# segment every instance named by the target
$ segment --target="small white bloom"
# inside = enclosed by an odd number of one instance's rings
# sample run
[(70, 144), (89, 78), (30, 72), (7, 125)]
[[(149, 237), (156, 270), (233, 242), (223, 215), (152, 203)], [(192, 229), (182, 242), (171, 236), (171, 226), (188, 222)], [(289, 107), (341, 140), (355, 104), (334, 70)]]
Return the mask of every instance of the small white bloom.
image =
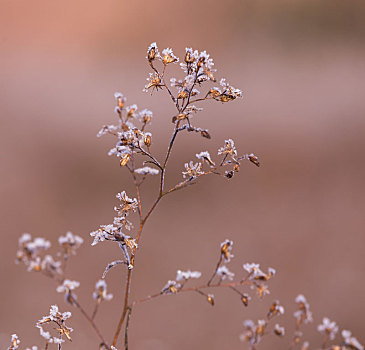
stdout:
[(75, 235), (71, 232), (67, 232), (65, 236), (60, 236), (58, 240), (59, 244), (65, 248), (71, 249), (70, 250), (71, 252), (75, 254), (75, 250), (80, 247), (84, 240), (79, 236), (77, 235)]
[(10, 350), (14, 350), (19, 348), (20, 340), (17, 335), (18, 334), (12, 334), (11, 337), (11, 346), (7, 349)]
[(333, 340), (335, 337), (338, 331), (338, 327), (334, 321), (332, 322), (326, 317), (324, 317), (322, 323), (323, 324), (318, 325), (317, 330), (321, 333), (329, 336), (330, 340)]
[(235, 274), (228, 269), (225, 265), (223, 265), (217, 269), (217, 275), (219, 275), (223, 281), (224, 280), (227, 278), (230, 280), (233, 280)]
[(98, 281), (95, 286), (95, 290), (93, 294), (93, 298), (96, 300), (101, 300), (99, 301), (105, 300), (109, 301), (110, 300), (113, 298), (113, 294), (107, 294), (107, 287), (106, 283), (104, 279), (102, 279)]
[(227, 139), (229, 140), (225, 140), (225, 146), (222, 147), (218, 149), (218, 155), (227, 154), (233, 156), (237, 156), (237, 152), (235, 147), (234, 145), (234, 141), (231, 139)]
[(194, 165), (193, 161), (188, 162), (190, 163), (185, 163), (185, 167), (186, 171), (184, 172), (182, 172), (184, 178), (194, 178), (198, 176), (199, 175), (204, 174), (204, 173), (201, 169), (202, 164), (200, 163), (195, 163)]
[(284, 336), (285, 334), (285, 328), (279, 325), (280, 324), (275, 324), (274, 329), (274, 333), (279, 336)]
[(74, 290), (80, 286), (80, 282), (76, 281), (72, 281), (72, 280), (65, 279), (63, 282), (63, 284), (57, 287), (56, 291), (60, 293), (69, 293), (70, 291)]

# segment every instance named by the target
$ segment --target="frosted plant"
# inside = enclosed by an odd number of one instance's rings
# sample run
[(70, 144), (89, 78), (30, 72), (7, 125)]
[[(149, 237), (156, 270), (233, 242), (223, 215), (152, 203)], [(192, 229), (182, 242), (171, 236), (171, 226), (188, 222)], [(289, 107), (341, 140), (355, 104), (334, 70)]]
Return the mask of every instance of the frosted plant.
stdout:
[[(207, 52), (186, 48), (182, 58), (177, 57), (171, 48), (160, 50), (155, 42), (148, 47), (146, 59), (151, 71), (148, 76), (143, 91), (153, 94), (162, 91), (166, 92), (175, 109), (167, 120), (172, 123), (170, 140), (166, 146), (166, 154), (162, 157), (155, 154), (153, 145), (155, 141), (151, 131), (151, 124), (155, 117), (152, 111), (145, 108), (141, 109), (135, 104), (127, 105), (127, 98), (120, 92), (114, 93), (116, 122), (102, 126), (96, 137), (108, 135), (114, 140), (108, 155), (115, 158), (122, 169), (128, 172), (135, 189), (132, 194), (122, 189), (116, 196), (117, 203), (114, 207), (114, 217), (109, 223), (101, 225), (90, 233), (92, 249), (98, 249), (99, 244), (115, 244), (120, 250), (120, 255), (104, 267), (96, 278), (95, 290), (89, 293), (95, 302), (92, 313), (85, 310), (75, 292), (81, 284), (66, 273), (66, 267), (85, 240), (69, 231), (58, 239), (58, 252), (53, 256), (48, 253), (52, 243), (44, 238), (33, 238), (28, 232), (20, 236), (16, 262), (24, 264), (29, 271), (43, 274), (57, 283), (56, 291), (64, 294), (66, 303), (81, 313), (99, 339), (98, 349), (116, 350), (116, 343), (124, 336), (124, 348), (128, 350), (128, 336), (132, 312), (137, 306), (161, 297), (183, 293), (193, 293), (212, 306), (222, 301), (213, 294), (220, 287), (232, 293), (243, 307), (249, 306), (250, 300), (256, 296), (261, 299), (270, 293), (268, 284), (276, 272), (274, 268), (262, 269), (258, 263), (243, 263), (243, 270), (232, 272), (228, 266), (233, 258), (233, 241), (226, 239), (216, 249), (217, 262), (206, 274), (193, 269), (178, 269), (175, 278), (171, 277), (165, 284), (161, 280), (161, 288), (142, 299), (131, 300), (132, 280), (145, 224), (164, 197), (198, 182), (207, 175), (214, 175), (229, 180), (247, 163), (260, 167), (259, 157), (252, 153), (240, 153), (236, 143), (230, 138), (216, 142), (216, 152), (212, 153), (197, 150), (196, 157), (198, 161), (189, 159), (181, 167), (181, 176), (174, 180), (173, 187), (167, 187), (166, 176), (170, 158), (177, 138), (184, 133), (192, 133), (205, 142), (213, 137), (207, 128), (198, 125), (196, 114), (203, 111), (201, 104), (207, 102), (226, 104), (241, 98), (244, 92), (234, 87), (224, 78), (217, 80), (217, 73), (213, 59)], [(284, 314), (284, 308), (278, 300), (273, 300), (266, 316), (256, 321), (248, 320), (244, 321), (244, 331), (240, 338), (252, 349), (256, 348), (266, 335), (271, 334), (284, 338), (287, 332), (280, 324), (273, 321)], [(58, 311), (58, 306), (52, 305), (49, 315), (43, 317), (36, 325), (46, 344), (44, 348), (55, 346), (60, 350), (66, 340), (71, 341), (71, 328), (65, 324), (72, 313)], [(362, 345), (346, 330), (342, 331), (343, 342), (332, 346), (327, 343), (334, 340), (338, 330), (337, 324), (325, 318), (317, 330), (325, 337), (322, 348), (337, 350), (350, 349), (363, 350)], [(291, 343), (292, 347), (301, 346), (301, 350), (308, 349), (308, 342), (302, 342), (302, 325), (312, 322), (312, 315), (307, 300), (302, 294), (295, 299), (299, 309), (294, 313), (296, 328)], [(102, 324), (103, 330), (96, 323), (99, 308), (115, 294), (119, 299), (122, 294), (121, 310), (116, 310), (117, 324), (113, 324), (114, 317), (109, 317), (111, 324)], [(110, 271), (117, 266), (125, 267), (126, 274), (125, 290), (108, 293), (106, 281)], [(151, 207), (146, 205), (141, 196), (143, 182), (151, 176), (159, 179)], [(12, 334), (9, 349), (18, 349), (20, 341), (17, 335)], [(115, 327), (114, 335), (110, 342), (106, 340), (102, 332)], [(172, 67), (183, 70), (180, 77), (166, 76)], [(31, 350), (37, 350), (38, 346), (33, 346)], [(139, 222), (134, 227), (133, 222)]]

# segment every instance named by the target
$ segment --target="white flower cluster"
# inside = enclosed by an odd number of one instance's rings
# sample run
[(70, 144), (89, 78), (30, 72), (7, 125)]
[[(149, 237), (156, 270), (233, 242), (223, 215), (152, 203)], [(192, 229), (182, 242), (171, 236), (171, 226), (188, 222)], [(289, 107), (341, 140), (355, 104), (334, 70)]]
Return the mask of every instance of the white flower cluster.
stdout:
[(268, 271), (266, 274), (260, 269), (260, 265), (255, 263), (244, 263), (243, 267), (249, 274), (248, 280), (267, 280), (271, 277), (275, 275), (276, 271), (275, 269), (270, 267), (269, 266)]
[[(64, 339), (62, 339), (62, 335), (66, 335), (67, 339), (71, 340), (70, 333), (74, 330), (65, 325), (65, 321), (71, 317), (71, 312), (60, 313), (57, 305), (52, 305), (50, 309), (49, 315), (45, 316), (37, 322), (36, 326), (39, 328), (41, 336), (46, 339), (48, 343), (60, 344), (64, 342)], [(56, 324), (59, 334), (57, 338), (57, 336), (52, 336), (50, 332), (43, 329), (43, 325), (52, 322)]]
[(334, 339), (338, 331), (338, 327), (335, 321), (331, 322), (328, 317), (324, 317), (322, 323), (323, 324), (318, 325), (317, 330), (321, 333), (327, 335), (328, 335), (329, 339), (332, 340)]
[(301, 323), (301, 322), (308, 323), (313, 321), (312, 314), (312, 313), (309, 308), (310, 308), (309, 304), (306, 299), (304, 295), (301, 294), (296, 297), (295, 302), (298, 304), (299, 308), (298, 310), (294, 312), (294, 316), (297, 320), (297, 321)]
[(185, 172), (182, 172), (184, 178), (186, 178), (193, 179), (202, 174), (204, 174), (204, 173), (201, 169), (202, 165), (199, 161), (199, 163), (195, 163), (192, 161), (188, 162), (190, 163), (185, 163)]
[(235, 274), (228, 269), (225, 265), (223, 265), (217, 269), (217, 275), (220, 276), (221, 280), (225, 280), (227, 278), (232, 281), (235, 275)]
[(62, 246), (69, 255), (70, 251), (72, 254), (76, 254), (76, 249), (78, 249), (82, 244), (84, 240), (79, 236), (75, 235), (71, 232), (67, 232), (65, 236), (60, 236), (58, 240), (60, 246)]

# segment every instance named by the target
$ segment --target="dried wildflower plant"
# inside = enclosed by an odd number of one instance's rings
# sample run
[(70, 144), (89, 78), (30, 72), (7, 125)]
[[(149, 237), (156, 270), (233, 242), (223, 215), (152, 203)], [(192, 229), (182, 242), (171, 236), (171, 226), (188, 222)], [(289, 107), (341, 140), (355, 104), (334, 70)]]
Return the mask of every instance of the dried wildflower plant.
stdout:
[[(229, 84), (224, 78), (220, 79), (218, 88), (213, 59), (206, 51), (200, 52), (187, 47), (183, 59), (178, 58), (170, 47), (160, 52), (155, 42), (147, 50), (147, 61), (152, 71), (143, 90), (152, 94), (165, 89), (176, 110), (170, 119), (173, 125), (171, 137), (164, 157), (160, 160), (153, 152), (153, 136), (149, 130), (154, 113), (146, 109), (139, 111), (136, 104), (126, 105), (127, 98), (120, 92), (115, 93), (117, 121), (115, 125), (104, 125), (96, 136), (111, 135), (116, 142), (108, 154), (117, 158), (120, 166), (128, 171), (135, 188), (135, 195), (130, 197), (124, 190), (116, 194), (118, 203), (114, 208), (115, 216), (111, 224), (102, 225), (90, 234), (93, 246), (106, 241), (116, 242), (121, 251), (121, 258), (108, 263), (95, 285), (95, 289), (91, 294), (95, 302), (93, 311), (87, 312), (82, 306), (75, 291), (81, 284), (66, 277), (66, 265), (83, 242), (82, 238), (69, 232), (64, 236), (59, 237), (56, 258), (47, 253), (52, 243), (43, 238), (33, 238), (27, 232), (20, 237), (16, 261), (25, 265), (28, 270), (43, 274), (57, 282), (56, 291), (64, 294), (65, 302), (79, 311), (99, 338), (99, 349), (114, 350), (124, 328), (124, 348), (128, 350), (128, 331), (134, 306), (167, 295), (190, 292), (198, 295), (211, 305), (215, 305), (214, 289), (225, 288), (233, 293), (245, 308), (256, 294), (260, 300), (269, 294), (268, 282), (275, 274), (275, 269), (262, 270), (257, 263), (243, 263), (241, 272), (231, 272), (228, 265), (232, 258), (233, 242), (226, 238), (217, 249), (217, 263), (205, 278), (200, 271), (178, 270), (175, 279), (170, 280), (155, 293), (139, 300), (131, 300), (132, 276), (144, 226), (162, 198), (196, 182), (198, 178), (211, 174), (230, 179), (239, 171), (243, 160), (260, 167), (259, 158), (252, 153), (239, 154), (232, 139), (225, 140), (217, 150), (217, 154), (212, 156), (205, 150), (196, 154), (197, 159), (186, 162), (180, 180), (176, 180), (175, 185), (169, 188), (165, 186), (166, 169), (178, 134), (192, 132), (206, 139), (212, 139), (207, 129), (195, 126), (194, 115), (203, 110), (198, 104), (205, 101), (228, 103), (242, 97), (242, 91)], [(121, 311), (113, 339), (108, 343), (94, 320), (103, 302), (112, 299), (113, 295), (107, 292), (106, 278), (110, 270), (117, 265), (125, 266), (127, 273)], [(66, 341), (70, 342), (72, 329), (65, 324), (71, 316), (70, 312), (59, 312), (57, 305), (52, 305), (49, 314), (36, 323), (44, 342), (43, 346), (27, 348), (33, 350), (55, 346), (60, 350)], [(255, 322), (247, 319), (244, 323), (245, 332), (239, 338), (255, 350), (264, 336), (268, 334), (285, 337), (285, 329), (273, 320), (284, 314), (284, 308), (278, 300), (273, 300), (266, 317)], [(363, 350), (362, 345), (346, 330), (342, 331), (343, 341), (335, 345), (330, 345), (339, 330), (336, 324), (325, 317), (317, 330), (325, 336), (321, 349), (348, 349)], [(305, 297), (300, 294), (296, 300), (299, 309), (294, 314), (296, 324), (290, 347), (308, 350), (308, 342), (302, 342), (302, 325), (312, 321), (312, 315)], [(141, 196), (141, 185), (148, 176), (159, 176), (159, 181), (156, 196), (151, 206), (146, 208)], [(183, 72), (182, 77), (167, 79), (166, 74), (169, 66), (179, 64)], [(18, 349), (20, 341), (17, 335), (12, 334), (9, 349)], [(131, 218), (137, 215), (139, 224), (134, 228)]]

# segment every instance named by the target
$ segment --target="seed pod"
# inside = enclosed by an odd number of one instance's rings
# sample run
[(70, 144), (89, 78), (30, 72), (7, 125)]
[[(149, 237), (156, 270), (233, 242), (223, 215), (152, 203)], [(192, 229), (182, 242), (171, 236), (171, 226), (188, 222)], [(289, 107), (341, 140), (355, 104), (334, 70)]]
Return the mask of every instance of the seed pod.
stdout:
[(202, 130), (201, 132), (201, 136), (202, 136), (206, 138), (211, 139), (211, 137), (207, 130)]
[(214, 295), (210, 294), (207, 296), (207, 300), (213, 307), (215, 303), (214, 300)]
[(147, 55), (149, 63), (150, 62), (151, 62), (155, 59), (156, 55), (156, 48), (152, 46), (150, 50), (148, 51), (148, 55)]
[(148, 134), (144, 136), (144, 143), (148, 148), (151, 144), (151, 135)]
[(248, 306), (248, 302), (249, 298), (248, 295), (244, 294), (243, 293), (241, 300), (244, 305), (245, 306), (247, 307)]

